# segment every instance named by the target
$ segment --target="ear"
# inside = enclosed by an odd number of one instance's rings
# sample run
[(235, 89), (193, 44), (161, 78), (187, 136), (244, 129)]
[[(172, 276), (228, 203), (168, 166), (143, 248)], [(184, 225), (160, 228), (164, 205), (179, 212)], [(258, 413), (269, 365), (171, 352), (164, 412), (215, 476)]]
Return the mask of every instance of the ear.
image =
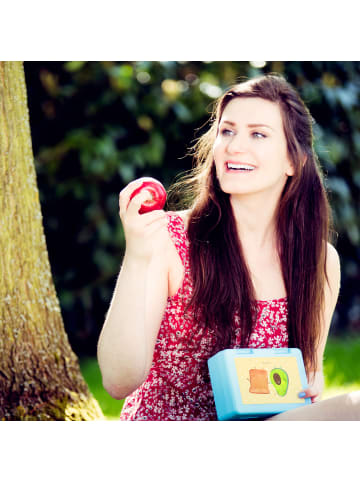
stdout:
[(292, 177), (294, 174), (294, 168), (292, 166), (288, 166), (290, 167), (285, 171), (285, 173), (288, 177)]
[(295, 171), (293, 164), (293, 163), (288, 157), (287, 162), (287, 167), (285, 171), (285, 174), (290, 177), (294, 175)]
[(304, 167), (307, 161), (307, 156), (308, 155), (304, 154), (302, 160), (302, 168)]
[[(286, 170), (285, 173), (288, 176), (293, 176), (295, 172), (294, 164), (290, 158), (288, 158), (287, 161), (288, 165)], [(306, 163), (307, 159), (307, 155), (305, 154), (303, 154), (301, 162), (301, 169), (303, 169)]]

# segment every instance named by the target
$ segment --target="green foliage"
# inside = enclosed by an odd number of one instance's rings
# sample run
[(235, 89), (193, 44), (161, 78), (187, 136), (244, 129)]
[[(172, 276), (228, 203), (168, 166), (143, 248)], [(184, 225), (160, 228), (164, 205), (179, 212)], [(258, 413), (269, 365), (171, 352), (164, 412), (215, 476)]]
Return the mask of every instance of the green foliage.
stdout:
[(192, 160), (187, 154), (189, 147), (204, 130), (215, 99), (229, 86), (239, 80), (266, 72), (281, 72), (299, 91), (315, 119), (315, 144), (329, 191), (338, 239), (337, 247), (342, 261), (342, 293), (336, 314), (334, 328), (357, 328), (360, 324), (360, 301), (355, 288), (360, 282), (360, 222), (359, 218), (360, 192), (360, 112), (358, 108), (360, 87), (360, 62), (268, 62), (261, 69), (248, 62), (163, 62), (145, 61), (123, 62), (72, 62), (25, 62), (33, 146), (50, 260), (67, 330), (75, 351), (92, 354), (108, 306), (124, 250), (124, 239), (118, 216), (118, 193), (130, 180), (145, 175), (156, 177), (168, 187), (179, 173), (191, 168)]

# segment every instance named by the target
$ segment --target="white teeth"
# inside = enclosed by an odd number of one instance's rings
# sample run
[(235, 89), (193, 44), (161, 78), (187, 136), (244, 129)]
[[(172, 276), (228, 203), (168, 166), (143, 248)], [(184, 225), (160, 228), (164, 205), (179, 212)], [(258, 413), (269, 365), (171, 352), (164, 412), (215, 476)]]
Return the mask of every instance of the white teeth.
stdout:
[(255, 167), (254, 166), (246, 165), (236, 164), (228, 162), (227, 165), (228, 169), (244, 170), (248, 170), (251, 171), (255, 169)]

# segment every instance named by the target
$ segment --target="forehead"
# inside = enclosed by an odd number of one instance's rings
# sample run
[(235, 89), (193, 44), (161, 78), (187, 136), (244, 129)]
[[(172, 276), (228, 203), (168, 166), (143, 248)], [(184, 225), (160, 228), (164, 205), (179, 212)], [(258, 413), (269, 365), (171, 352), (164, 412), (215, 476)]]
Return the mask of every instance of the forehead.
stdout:
[(235, 98), (226, 105), (220, 120), (221, 122), (228, 121), (240, 124), (244, 123), (247, 124), (267, 124), (274, 128), (278, 127), (282, 127), (282, 120), (280, 108), (276, 103), (260, 98)]

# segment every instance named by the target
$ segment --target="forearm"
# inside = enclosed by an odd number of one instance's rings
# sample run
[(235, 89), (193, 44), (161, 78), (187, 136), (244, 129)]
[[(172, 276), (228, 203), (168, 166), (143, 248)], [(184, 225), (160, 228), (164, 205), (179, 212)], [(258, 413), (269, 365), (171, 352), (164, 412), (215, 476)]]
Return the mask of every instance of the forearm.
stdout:
[(118, 278), (113, 296), (100, 337), (98, 347), (98, 360), (105, 388), (116, 398), (122, 397), (134, 390), (144, 379), (148, 367), (149, 349), (148, 329), (146, 325), (148, 316), (146, 312), (147, 286), (147, 281), (151, 267), (151, 261), (140, 259), (135, 260), (125, 255), (124, 261)]

